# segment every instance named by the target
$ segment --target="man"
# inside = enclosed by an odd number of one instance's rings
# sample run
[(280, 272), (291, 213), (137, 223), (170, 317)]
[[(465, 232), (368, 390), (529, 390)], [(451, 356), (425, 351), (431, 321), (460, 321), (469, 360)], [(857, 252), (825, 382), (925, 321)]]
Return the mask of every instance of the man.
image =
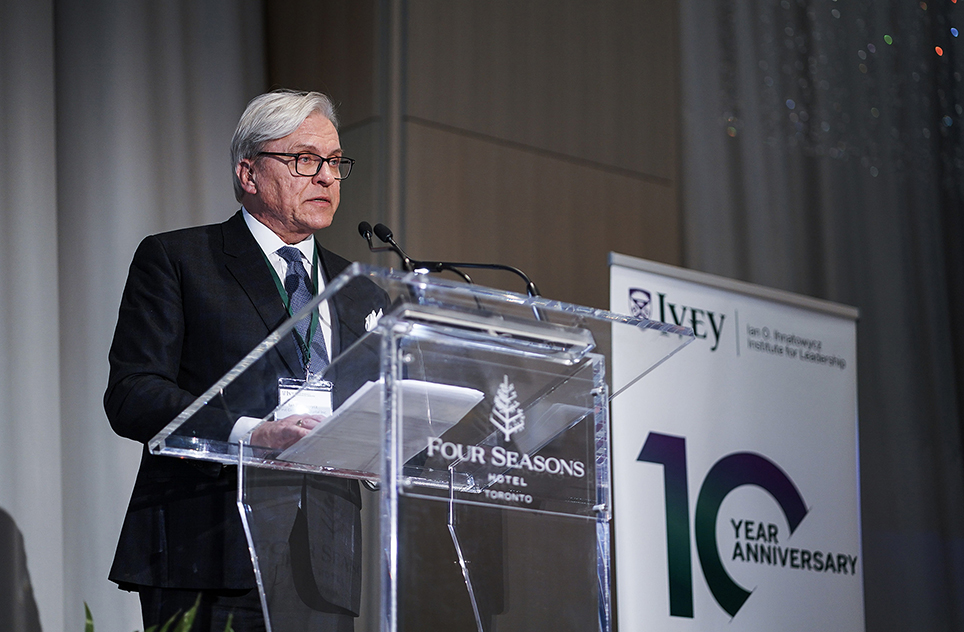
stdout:
[[(110, 353), (110, 373), (104, 407), (116, 433), (145, 444), (288, 317), (298, 298), (337, 276), (349, 262), (314, 243), (314, 233), (329, 226), (339, 205), (341, 180), (348, 176), (353, 162), (342, 154), (332, 103), (323, 94), (277, 91), (254, 98), (241, 117), (231, 145), (236, 197), (243, 208), (224, 223), (147, 236), (134, 254)], [(109, 578), (122, 588), (139, 591), (145, 627), (162, 623), (176, 613), (190, 608), (201, 594), (199, 617), (202, 629), (223, 630), (229, 615), (236, 631), (265, 629), (253, 569), (236, 505), (237, 468), (151, 455), (145, 448)], [(364, 334), (366, 318), (386, 305), (375, 285), (358, 282), (346, 288), (307, 323), (277, 344), (236, 386), (245, 398), (239, 417), (225, 415), (186, 426), (189, 432), (211, 439), (237, 440), (278, 404), (278, 378), (302, 378), (327, 366), (331, 352), (340, 352)], [(316, 477), (311, 491), (326, 509), (325, 520), (338, 568), (321, 574), (318, 630), (351, 630), (359, 604), (360, 540), (360, 495), (356, 481)], [(295, 415), (254, 427), (250, 443), (282, 449), (306, 435), (316, 423), (311, 417)], [(336, 392), (354, 387), (357, 377), (334, 378)]]

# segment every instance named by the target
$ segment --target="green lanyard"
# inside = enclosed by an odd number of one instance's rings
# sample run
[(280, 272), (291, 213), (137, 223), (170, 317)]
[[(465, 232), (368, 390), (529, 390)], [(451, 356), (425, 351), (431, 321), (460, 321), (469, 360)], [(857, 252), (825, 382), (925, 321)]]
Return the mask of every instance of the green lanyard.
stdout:
[[(317, 308), (312, 310), (310, 323), (307, 340), (303, 340), (297, 330), (293, 330), (296, 339), (302, 351), (306, 368), (310, 365), (310, 344), (320, 324), (319, 312)], [(291, 313), (289, 296), (274, 267), (263, 251), (262, 254), (281, 297), (286, 310), (291, 318), (294, 314)], [(315, 244), (313, 255), (312, 270), (311, 277), (313, 288), (317, 292), (319, 271), (317, 244)]]

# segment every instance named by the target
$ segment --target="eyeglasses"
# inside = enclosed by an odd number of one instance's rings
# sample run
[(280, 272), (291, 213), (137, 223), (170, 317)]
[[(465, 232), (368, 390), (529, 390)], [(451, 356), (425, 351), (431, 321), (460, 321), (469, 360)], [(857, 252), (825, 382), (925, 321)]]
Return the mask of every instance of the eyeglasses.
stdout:
[(315, 177), (320, 171), (326, 162), (334, 173), (334, 178), (338, 180), (346, 179), (351, 171), (355, 160), (341, 156), (336, 156), (325, 158), (311, 152), (292, 153), (270, 152), (259, 152), (259, 156), (263, 155), (277, 157), (287, 157), (292, 159), (285, 161), (288, 165), (292, 175)]

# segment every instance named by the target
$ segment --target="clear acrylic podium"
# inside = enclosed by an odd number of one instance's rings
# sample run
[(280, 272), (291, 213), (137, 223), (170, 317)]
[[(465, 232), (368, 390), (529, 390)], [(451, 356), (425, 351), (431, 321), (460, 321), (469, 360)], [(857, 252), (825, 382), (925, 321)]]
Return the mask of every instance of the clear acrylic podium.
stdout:
[[(519, 632), (611, 629), (609, 401), (693, 340), (689, 329), (544, 299), (354, 264), (300, 313), (276, 331), (149, 443), (153, 453), (239, 466), (239, 504), (269, 631), (308, 630), (331, 611), (358, 614), (355, 630)], [(385, 307), (357, 324), (368, 332), (340, 354), (322, 376), (314, 377), (305, 388), (332, 387), (334, 411), (304, 439), (283, 451), (204, 435), (212, 418), (256, 417), (272, 424), (276, 407), (297, 404), (297, 398), (279, 402), (277, 375), (269, 371), (271, 355), (296, 322), (323, 301), (360, 291), (377, 293)], [(364, 544), (368, 565), (361, 571), (358, 510), (349, 480), (361, 481), (368, 489), (366, 511), (376, 513)], [(608, 382), (605, 358), (615, 355), (634, 377), (621, 385)], [(624, 349), (608, 349), (614, 328), (629, 330), (635, 342)]]

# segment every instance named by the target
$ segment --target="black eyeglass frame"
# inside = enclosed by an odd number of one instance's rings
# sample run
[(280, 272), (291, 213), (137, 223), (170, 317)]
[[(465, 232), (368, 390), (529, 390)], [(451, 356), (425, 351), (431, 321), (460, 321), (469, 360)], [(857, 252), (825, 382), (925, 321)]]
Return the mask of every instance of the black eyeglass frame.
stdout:
[[(293, 175), (307, 177), (313, 177), (318, 175), (326, 162), (332, 169), (336, 180), (344, 180), (349, 176), (352, 170), (355, 160), (344, 156), (334, 156), (326, 158), (312, 152), (284, 153), (286, 152), (267, 152), (263, 151), (256, 154), (259, 156), (287, 157), (293, 159), (290, 161), (285, 161), (291, 172), (291, 164), (294, 163), (294, 171)], [(299, 158), (304, 155), (313, 156), (319, 160), (317, 170), (313, 173), (303, 173), (299, 171)], [(346, 174), (342, 176), (340, 165), (347, 164), (348, 166)]]

